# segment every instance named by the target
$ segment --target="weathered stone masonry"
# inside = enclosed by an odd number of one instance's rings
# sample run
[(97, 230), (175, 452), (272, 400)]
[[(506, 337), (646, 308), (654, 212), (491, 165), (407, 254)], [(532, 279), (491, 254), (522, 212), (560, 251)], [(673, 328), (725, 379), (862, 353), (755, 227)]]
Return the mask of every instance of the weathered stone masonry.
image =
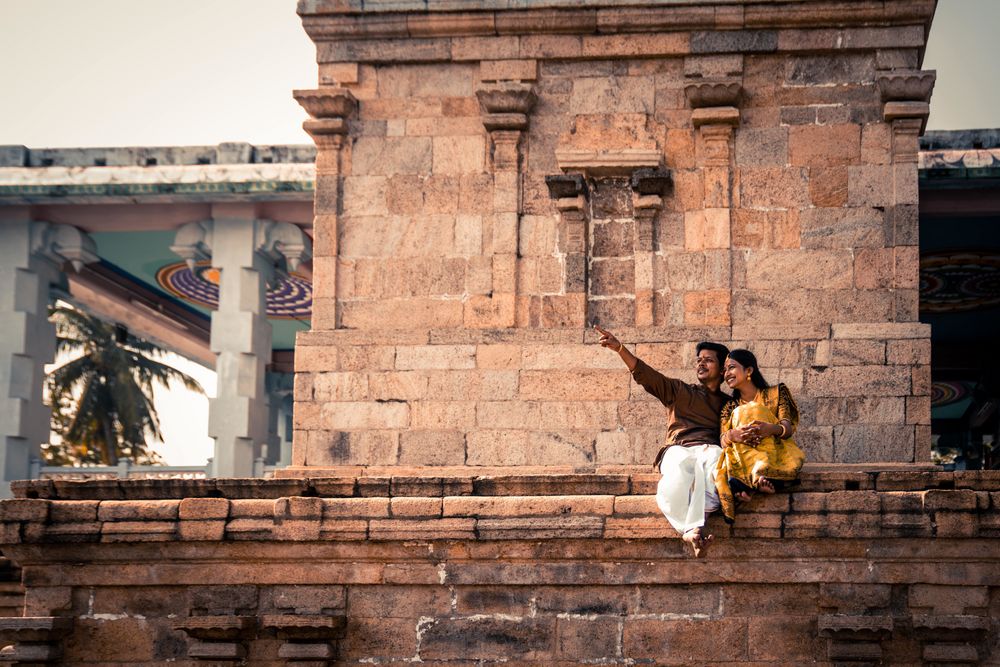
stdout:
[[(274, 480), (35, 482), (16, 486), (17, 499), (0, 503), (0, 542), (5, 553), (23, 567), (25, 617), (0, 622), (7, 660), (87, 665), (204, 664), (691, 665), (999, 664), (998, 474), (929, 471), (929, 338), (917, 317), (917, 146), (934, 76), (919, 71), (933, 0), (839, 0), (668, 3), (567, 0), (398, 1), (302, 0), (299, 11), (319, 53), (319, 87), (295, 95), (312, 117), (305, 126), (317, 143), (313, 330), (299, 337), (296, 352), (294, 464)], [(806, 417), (797, 437), (812, 461), (794, 492), (758, 499), (742, 510), (732, 531), (712, 520), (718, 541), (704, 561), (689, 558), (655, 506), (648, 462), (662, 439), (662, 413), (585, 328), (595, 319), (615, 329), (642, 358), (673, 375), (690, 378), (694, 340), (713, 339), (754, 348), (769, 378), (789, 384)]]
[(25, 619), (0, 619), (0, 637), (16, 641), (13, 656), (47, 655), (58, 664), (197, 664), (197, 660), (245, 660), (249, 665), (311, 664), (492, 664), (497, 660), (520, 665), (621, 664), (959, 664), (996, 665), (1000, 601), (996, 544), (1000, 529), (1000, 478), (996, 473), (820, 472), (806, 474), (800, 491), (759, 500), (742, 513), (732, 535), (713, 520), (718, 543), (704, 562), (688, 557), (653, 502), (655, 474), (414, 477), (401, 468), (393, 475), (285, 480), (34, 482), (17, 487), (18, 499), (0, 503), (3, 550), (24, 566)]
[(929, 330), (917, 321), (917, 141), (935, 77), (918, 69), (934, 2), (801, 2), (633, 4), (539, 2), (524, 10), (504, 2), (364, 5), (312, 1), (299, 4), (304, 26), (317, 45), (320, 87), (297, 95), (315, 119), (306, 124), (318, 143), (316, 309), (312, 332), (301, 335), (297, 351), (295, 470), (371, 465), (624, 465), (650, 461), (660, 442), (658, 406), (625, 377), (616, 358), (594, 347), (587, 325), (596, 321), (614, 329), (639, 356), (674, 376), (690, 377), (694, 340), (714, 339), (756, 350), (766, 376), (789, 385), (806, 415), (800, 434), (812, 462), (929, 461)]

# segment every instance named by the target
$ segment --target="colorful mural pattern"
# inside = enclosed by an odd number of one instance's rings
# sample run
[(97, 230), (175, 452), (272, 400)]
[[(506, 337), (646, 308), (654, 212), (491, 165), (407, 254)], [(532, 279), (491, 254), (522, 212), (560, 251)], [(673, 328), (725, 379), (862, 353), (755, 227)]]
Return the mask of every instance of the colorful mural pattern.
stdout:
[[(177, 297), (190, 303), (214, 310), (218, 307), (220, 272), (207, 261), (201, 261), (196, 264), (192, 271), (184, 261), (166, 265), (157, 270), (156, 279), (161, 287)], [(312, 294), (311, 283), (303, 276), (294, 273), (280, 276), (277, 281), (267, 292), (267, 316), (272, 319), (307, 319), (311, 317)]]

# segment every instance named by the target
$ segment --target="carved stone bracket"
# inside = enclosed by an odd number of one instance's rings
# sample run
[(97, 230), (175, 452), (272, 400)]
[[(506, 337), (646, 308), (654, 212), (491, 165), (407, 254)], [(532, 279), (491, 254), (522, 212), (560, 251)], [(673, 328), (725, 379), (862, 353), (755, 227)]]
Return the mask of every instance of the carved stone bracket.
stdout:
[(936, 80), (936, 70), (896, 70), (877, 73), (876, 82), (883, 102), (898, 101), (914, 101), (929, 102)]
[(336, 645), (333, 641), (343, 638), (346, 626), (346, 616), (304, 615), (280, 614), (276, 615), (264, 615), (261, 619), (261, 628), (266, 631), (274, 632), (276, 637), (285, 642), (279, 647), (278, 655), (290, 664), (306, 665), (304, 664), (321, 665), (331, 664), (336, 657)]
[(828, 638), (828, 656), (831, 661), (844, 662), (879, 662), (882, 658), (881, 640), (891, 637), (893, 629), (893, 619), (888, 616), (868, 616), (837, 614), (829, 614), (818, 617), (819, 636)]
[(537, 96), (531, 84), (505, 81), (483, 86), (475, 92), (483, 115), (482, 120), (494, 146), (494, 166), (499, 171), (516, 169), (518, 164), (518, 146), (523, 132), (528, 126), (528, 116), (537, 101)]
[(670, 171), (663, 169), (640, 169), (635, 171), (630, 179), (636, 223), (635, 251), (653, 252), (653, 223), (656, 216), (663, 205), (663, 196), (672, 183)]
[(221, 615), (206, 615), (176, 619), (173, 624), (175, 628), (188, 634), (188, 657), (197, 660), (220, 661), (238, 661), (246, 657), (246, 642), (254, 636), (256, 628), (256, 618), (249, 616)]
[(735, 81), (703, 81), (695, 83), (690, 83), (685, 86), (685, 95), (692, 110), (692, 123), (697, 128), (707, 125), (720, 125), (733, 126), (738, 125), (740, 117), (738, 107), (742, 91), (742, 85)]
[(691, 109), (699, 109), (717, 107), (737, 107), (742, 93), (742, 85), (737, 81), (724, 80), (720, 81), (703, 80), (685, 85), (685, 95)]
[(14, 644), (0, 650), (0, 662), (16, 665), (60, 662), (63, 654), (62, 641), (73, 629), (73, 618), (65, 617), (15, 617), (13, 618), (0, 618), (0, 642)]
[(357, 101), (353, 94), (348, 89), (336, 87), (293, 91), (293, 96), (311, 117), (303, 123), (303, 127), (318, 144), (329, 137), (336, 135), (345, 135), (348, 130), (348, 120), (355, 112), (357, 108)]
[(89, 235), (73, 226), (64, 224), (55, 224), (37, 221), (31, 223), (32, 249), (33, 254), (48, 260), (60, 268), (64, 263), (69, 262), (75, 271), (79, 272), (85, 264), (93, 263), (99, 260), (96, 250), (96, 245)]
[[(296, 270), (302, 261), (307, 261), (311, 256), (312, 246), (310, 240), (298, 226), (291, 223), (256, 220), (254, 232), (254, 251), (278, 268), (286, 267), (290, 271)], [(189, 267), (193, 269), (197, 261), (211, 258), (213, 252), (214, 236), (214, 228), (213, 221), (208, 220), (186, 224), (179, 228), (170, 249), (185, 260)]]
[[(883, 106), (883, 120), (892, 124), (894, 135), (898, 132), (908, 135), (913, 135), (914, 127), (918, 127), (916, 137), (923, 134), (929, 114), (929, 102), (936, 79), (936, 72), (932, 70), (897, 70), (889, 72), (880, 72), (875, 79)], [(915, 157), (911, 160), (909, 154), (915, 151), (907, 149), (902, 161), (915, 161)]]
[(587, 202), (589, 191), (586, 179), (581, 174), (559, 174), (546, 176), (545, 180), (551, 197), (556, 200), (556, 207), (560, 213), (559, 251), (565, 254), (566, 267), (564, 288), (567, 293), (584, 293), (586, 288)]
[(945, 663), (953, 665), (966, 665), (970, 667), (978, 665), (981, 660), (977, 646), (985, 640), (990, 628), (990, 618), (971, 615), (914, 615), (912, 622), (914, 632), (921, 638), (923, 645), (923, 660), (927, 663)]

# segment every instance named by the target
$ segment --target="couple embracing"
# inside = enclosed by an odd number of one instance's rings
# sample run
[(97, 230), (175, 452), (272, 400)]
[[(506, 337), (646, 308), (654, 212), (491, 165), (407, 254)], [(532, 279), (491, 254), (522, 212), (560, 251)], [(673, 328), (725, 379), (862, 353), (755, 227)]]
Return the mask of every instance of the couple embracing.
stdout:
[[(761, 374), (755, 357), (749, 350), (731, 350), (719, 343), (702, 342), (697, 345), (696, 370), (698, 384), (690, 384), (662, 375), (635, 356), (609, 331), (597, 327), (600, 345), (618, 353), (636, 381), (664, 405), (667, 419), (666, 445), (659, 452), (654, 464), (662, 475), (656, 494), (657, 504), (671, 524), (691, 547), (696, 557), (703, 555), (713, 536), (704, 531), (707, 515), (721, 509), (727, 523), (734, 523), (737, 503), (748, 501), (756, 493), (770, 494), (797, 478), (805, 457), (792, 438), (798, 424), (798, 409), (785, 384), (771, 386)], [(724, 382), (732, 392), (731, 398), (720, 389)]]

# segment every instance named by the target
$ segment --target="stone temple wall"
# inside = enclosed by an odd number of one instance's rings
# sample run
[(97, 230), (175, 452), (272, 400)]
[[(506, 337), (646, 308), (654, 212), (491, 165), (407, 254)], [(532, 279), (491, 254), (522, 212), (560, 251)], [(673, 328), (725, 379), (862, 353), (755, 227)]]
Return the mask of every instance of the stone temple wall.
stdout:
[[(680, 1), (606, 0), (300, 0), (304, 25), (319, 47), (320, 88), (299, 92), (317, 148), (314, 328), (296, 343), (295, 465), (273, 479), (44, 481), (14, 483), (15, 498), (0, 502), (0, 549), (22, 569), (23, 616), (0, 620), (0, 660), (20, 664), (121, 665), (581, 665), (1000, 665), (1000, 472), (936, 472), (928, 461), (929, 330), (917, 322), (916, 151), (934, 76), (917, 70), (934, 6), (933, 0)], [(789, 384), (806, 415), (799, 439), (811, 460), (798, 487), (743, 505), (733, 527), (709, 519), (716, 541), (702, 560), (691, 559), (655, 505), (656, 475), (645, 466), (662, 439), (662, 414), (586, 327), (595, 319), (612, 328), (650, 364), (690, 379), (694, 341), (708, 338), (755, 348), (769, 377)]]
[(470, 3), (341, 3), (312, 0), (300, 3), (304, 26), (318, 46), (320, 88), (295, 94), (314, 118), (305, 124), (318, 143), (314, 330), (299, 335), (293, 471), (371, 465), (602, 467), (650, 462), (662, 440), (660, 406), (632, 382), (614, 354), (598, 348), (589, 325), (598, 322), (616, 332), (637, 355), (668, 374), (693, 380), (694, 343), (706, 338), (755, 350), (767, 378), (788, 384), (805, 415), (799, 438), (813, 463), (926, 462), (930, 457), (930, 329), (918, 322), (917, 147), (935, 77), (919, 70), (934, 2), (574, 3), (545, 0), (524, 11), (500, 0)]

